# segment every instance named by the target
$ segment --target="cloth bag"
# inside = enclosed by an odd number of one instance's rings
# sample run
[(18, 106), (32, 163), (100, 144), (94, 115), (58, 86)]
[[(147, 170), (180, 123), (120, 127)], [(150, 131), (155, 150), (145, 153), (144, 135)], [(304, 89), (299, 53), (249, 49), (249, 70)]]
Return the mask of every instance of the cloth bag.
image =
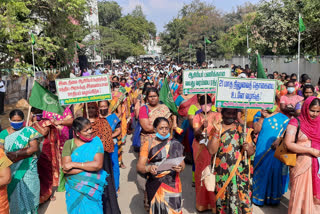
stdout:
[[(286, 165), (289, 166), (295, 166), (296, 164), (296, 153), (293, 153), (289, 151), (288, 150), (284, 143), (286, 133), (285, 131), (284, 135), (281, 140), (275, 151), (274, 156), (276, 158)], [(297, 118), (296, 118), (298, 122), (297, 133), (296, 131), (295, 139), (295, 143), (296, 143), (298, 139), (298, 135), (300, 130), (300, 120)]]
[[(201, 186), (202, 186), (204, 182), (204, 184), (207, 190), (211, 192), (214, 192), (215, 190), (216, 179), (215, 178), (214, 170), (216, 159), (217, 153), (215, 153), (214, 160), (212, 155), (211, 163), (211, 164), (206, 167), (202, 172), (201, 179)], [(213, 159), (213, 162), (212, 160)]]

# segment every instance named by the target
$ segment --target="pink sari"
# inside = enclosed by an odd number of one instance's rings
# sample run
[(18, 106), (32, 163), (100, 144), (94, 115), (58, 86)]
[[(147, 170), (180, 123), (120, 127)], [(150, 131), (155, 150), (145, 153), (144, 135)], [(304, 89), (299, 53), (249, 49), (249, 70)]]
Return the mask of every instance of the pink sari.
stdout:
[[(309, 109), (311, 102), (315, 99), (320, 99), (313, 96), (306, 99), (302, 107), (300, 116), (298, 117), (300, 121), (301, 125), (301, 130), (307, 137), (311, 142), (311, 147), (320, 150), (320, 116), (312, 120), (309, 114)], [(311, 156), (312, 160), (312, 181), (313, 199), (316, 204), (320, 204), (320, 178), (318, 175), (319, 168), (319, 164), (317, 158)], [(297, 127), (298, 125), (297, 121), (296, 119), (292, 119), (288, 124)]]
[[(62, 151), (65, 141), (69, 139), (69, 129), (71, 129), (67, 126), (60, 125), (55, 127), (58, 129), (58, 135), (59, 149), (61, 155)], [(43, 112), (43, 118), (47, 118), (47, 119), (51, 120), (55, 119), (59, 121), (60, 120), (66, 119), (73, 118), (73, 115), (69, 107), (67, 107), (64, 112), (62, 116), (58, 114), (50, 112), (44, 111)]]
[[(216, 213), (216, 203), (215, 192), (208, 192), (204, 184), (201, 185), (201, 179), (202, 171), (210, 164), (211, 160), (211, 156), (206, 146), (200, 144), (195, 138), (192, 145), (193, 150), (193, 154), (195, 166), (195, 179), (196, 201), (196, 209), (201, 212), (206, 210), (210, 210), (214, 213)], [(208, 119), (208, 126), (207, 131), (209, 139), (212, 137), (210, 135), (213, 129), (213, 122), (221, 119), (221, 113), (210, 112), (207, 117)], [(194, 117), (193, 122), (193, 126), (195, 130), (202, 126), (204, 119), (203, 113), (199, 113)]]

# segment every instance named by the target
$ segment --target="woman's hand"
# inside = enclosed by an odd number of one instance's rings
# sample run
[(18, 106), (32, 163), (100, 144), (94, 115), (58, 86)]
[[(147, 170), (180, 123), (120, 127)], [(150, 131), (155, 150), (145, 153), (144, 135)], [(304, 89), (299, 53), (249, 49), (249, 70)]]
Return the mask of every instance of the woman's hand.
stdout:
[(320, 157), (320, 150), (319, 150), (312, 148), (311, 153), (310, 154), (315, 157)]
[(182, 165), (180, 165), (172, 167), (172, 169), (176, 172), (180, 173), (183, 169)]
[(274, 150), (277, 148), (280, 143), (280, 142), (282, 139), (283, 138), (278, 138), (272, 143), (271, 148)]
[(16, 152), (9, 152), (5, 155), (13, 162), (17, 162), (15, 161), (17, 157), (17, 156)]
[(73, 167), (73, 162), (66, 162), (63, 167), (64, 170), (68, 171), (72, 169)]
[(254, 148), (252, 144), (251, 143), (249, 144), (248, 142), (244, 142), (242, 147), (245, 152), (246, 150), (248, 157), (249, 155), (249, 157), (253, 155), (255, 151), (254, 152)]
[(203, 123), (204, 128), (207, 128), (208, 126), (208, 120), (204, 120)]
[(157, 168), (159, 168), (155, 165), (149, 165), (147, 166), (146, 167), (146, 172), (148, 173), (149, 171), (152, 175), (156, 175), (157, 173)]

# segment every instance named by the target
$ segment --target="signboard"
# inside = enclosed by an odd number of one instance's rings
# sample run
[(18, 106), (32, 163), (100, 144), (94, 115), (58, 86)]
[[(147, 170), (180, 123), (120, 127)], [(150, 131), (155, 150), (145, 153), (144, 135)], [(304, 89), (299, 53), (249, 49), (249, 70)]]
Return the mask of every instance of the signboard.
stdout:
[(226, 78), (218, 78), (218, 86), (216, 98), (216, 107), (225, 108), (238, 108), (245, 109), (243, 108), (254, 109), (272, 109), (274, 105), (276, 88), (276, 80), (260, 79), (248, 79)]
[(62, 79), (56, 79), (56, 86), (58, 94), (59, 100), (60, 105), (68, 105), (72, 104), (81, 103), (94, 102), (104, 100), (108, 100), (112, 99), (112, 93), (111, 93), (109, 77), (108, 75), (100, 75), (96, 76), (90, 76), (74, 78)]
[(212, 93), (216, 93), (216, 89), (218, 82), (218, 77), (230, 77), (231, 75), (231, 69), (229, 68), (219, 68), (217, 69), (207, 69), (191, 70), (187, 70), (183, 71), (183, 93), (186, 94), (195, 94)]

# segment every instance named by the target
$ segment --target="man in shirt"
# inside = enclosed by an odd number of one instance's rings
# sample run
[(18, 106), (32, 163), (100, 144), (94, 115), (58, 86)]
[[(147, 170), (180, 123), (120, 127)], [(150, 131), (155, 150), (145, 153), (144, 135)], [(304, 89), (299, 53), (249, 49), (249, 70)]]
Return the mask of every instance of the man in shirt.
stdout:
[(5, 115), (4, 108), (4, 102), (5, 94), (6, 90), (4, 80), (3, 82), (1, 75), (0, 78), (0, 113), (1, 115)]

